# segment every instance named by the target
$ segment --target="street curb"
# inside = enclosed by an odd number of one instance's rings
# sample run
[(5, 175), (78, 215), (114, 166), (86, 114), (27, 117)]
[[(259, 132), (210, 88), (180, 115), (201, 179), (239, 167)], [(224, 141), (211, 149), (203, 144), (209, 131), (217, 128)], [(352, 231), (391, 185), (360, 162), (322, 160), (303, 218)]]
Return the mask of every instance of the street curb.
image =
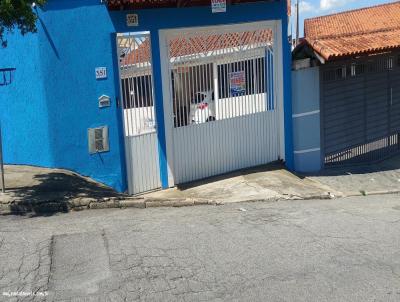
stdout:
[(345, 192), (343, 193), (343, 197), (356, 197), (360, 196), (377, 195), (385, 195), (396, 194), (400, 194), (400, 190), (387, 190), (369, 191), (365, 191), (361, 190), (363, 191), (353, 192)]
[(327, 185), (318, 181), (318, 180), (310, 178), (306, 176), (305, 178), (312, 182), (319, 185), (319, 186), (325, 190), (330, 190), (330, 192), (338, 198), (345, 197), (355, 197), (371, 195), (381, 195), (396, 194), (400, 194), (400, 189), (391, 189), (383, 190), (369, 191), (365, 190), (351, 191), (339, 191), (335, 189), (333, 189)]
[(183, 207), (205, 205), (215, 205), (215, 206), (232, 203), (259, 202), (274, 202), (286, 200), (304, 200), (327, 199), (332, 199), (336, 197), (328, 193), (304, 196), (290, 195), (279, 195), (268, 198), (245, 199), (228, 202), (221, 200), (215, 200), (200, 198), (168, 198), (164, 199), (160, 198), (132, 197), (121, 196), (117, 197), (96, 198), (86, 197), (78, 197), (67, 201), (47, 200), (40, 201), (32, 204), (19, 204), (17, 199), (8, 204), (0, 203), (0, 214), (4, 215), (11, 214), (42, 213), (51, 213), (60, 212), (79, 211), (89, 209), (103, 209), (118, 208), (122, 209), (129, 208), (136, 208), (140, 209), (162, 207)]
[(0, 214), (4, 215), (11, 214), (42, 213), (48, 213), (78, 211), (89, 209), (134, 208), (143, 209), (147, 208), (168, 207), (183, 207), (205, 205), (220, 205), (232, 203), (269, 202), (274, 202), (288, 200), (315, 200), (317, 199), (326, 200), (346, 197), (357, 196), (393, 194), (400, 194), (400, 190), (383, 190), (379, 191), (351, 192), (342, 193), (335, 195), (329, 192), (321, 194), (301, 195), (286, 194), (273, 196), (268, 198), (244, 199), (226, 202), (222, 200), (215, 200), (200, 198), (164, 198), (128, 197), (129, 196), (107, 197), (96, 198), (90, 197), (81, 197), (73, 198), (67, 202), (60, 200), (44, 200), (36, 201), (30, 204), (18, 202), (21, 200), (15, 199), (8, 203), (0, 203)]
[(334, 189), (327, 185), (318, 181), (318, 180), (310, 178), (311, 177), (305, 176), (306, 177), (304, 178), (313, 183), (321, 189), (326, 191), (329, 195), (333, 195), (336, 197), (341, 198), (339, 197), (344, 197), (343, 193), (335, 189)]
[(303, 196), (290, 194), (279, 195), (268, 198), (263, 198), (247, 199), (225, 202), (222, 200), (215, 200), (200, 198), (168, 198), (164, 199), (160, 198), (132, 197), (127, 196), (109, 197), (96, 198), (88, 197), (79, 197), (66, 201), (48, 200), (36, 201), (35, 203), (29, 204), (23, 203), (19, 204), (18, 198), (9, 203), (0, 203), (0, 215), (35, 213), (48, 213), (78, 211), (89, 209), (104, 209), (119, 208), (119, 209), (134, 208), (141, 209), (163, 207), (184, 207), (204, 205), (212, 205), (216, 206), (233, 203), (273, 202), (283, 201), (312, 200), (318, 199), (323, 200), (336, 199), (345, 197), (375, 195), (400, 194), (400, 190), (383, 190), (379, 191), (351, 192), (342, 193), (335, 195), (329, 192), (321, 194), (307, 195)]

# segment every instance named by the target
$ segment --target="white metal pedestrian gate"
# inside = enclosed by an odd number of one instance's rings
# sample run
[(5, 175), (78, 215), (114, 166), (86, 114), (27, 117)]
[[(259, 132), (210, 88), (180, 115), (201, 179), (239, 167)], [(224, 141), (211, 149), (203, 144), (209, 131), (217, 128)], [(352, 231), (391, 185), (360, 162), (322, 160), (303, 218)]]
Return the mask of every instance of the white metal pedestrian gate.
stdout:
[(154, 109), (152, 69), (150, 37), (149, 33), (126, 33), (117, 35), (117, 40), (120, 82), (122, 101), (124, 132), (128, 182), (128, 189), (130, 194), (135, 194), (147, 191), (161, 187), (155, 114)]
[(248, 167), (256, 166), (278, 160), (281, 155), (281, 101), (277, 102), (278, 87), (274, 67), (277, 61), (276, 54), (278, 48), (275, 42), (275, 26), (269, 26), (264, 23), (251, 23), (238, 25), (220, 26), (209, 28), (195, 28), (165, 32), (166, 53), (168, 65), (170, 114), (165, 117), (171, 119), (173, 166), (172, 172), (175, 184), (188, 182)]

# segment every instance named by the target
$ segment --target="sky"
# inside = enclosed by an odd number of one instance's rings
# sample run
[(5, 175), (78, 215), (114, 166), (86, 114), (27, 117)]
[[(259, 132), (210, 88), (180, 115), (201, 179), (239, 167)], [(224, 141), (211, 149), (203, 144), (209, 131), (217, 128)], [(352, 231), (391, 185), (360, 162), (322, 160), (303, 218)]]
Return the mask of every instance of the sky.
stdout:
[[(386, 3), (392, 2), (396, 2), (397, 0), (300, 0), (300, 27), (300, 37), (304, 36), (303, 35), (303, 31), (304, 19), (331, 14), (343, 11), (365, 7)], [(292, 6), (292, 22), (293, 38), (295, 35), (295, 10)], [(293, 6), (297, 0), (291, 0)]]

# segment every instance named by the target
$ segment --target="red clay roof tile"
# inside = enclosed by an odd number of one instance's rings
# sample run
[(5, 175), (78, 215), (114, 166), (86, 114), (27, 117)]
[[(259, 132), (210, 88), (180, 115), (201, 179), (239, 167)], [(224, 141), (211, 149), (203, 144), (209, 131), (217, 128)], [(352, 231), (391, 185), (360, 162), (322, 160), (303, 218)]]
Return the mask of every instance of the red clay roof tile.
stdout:
[(330, 15), (305, 20), (305, 39), (324, 59), (328, 60), (339, 57), (372, 53), (384, 50), (400, 47), (400, 0), (396, 2)]
[[(245, 32), (218, 34), (206, 36), (198, 36), (187, 38), (183, 36), (180, 38), (175, 38), (170, 41), (170, 57), (178, 57), (191, 55), (241, 46), (244, 45), (264, 45), (273, 41), (273, 34), (271, 29), (260, 30), (249, 32)], [(143, 43), (139, 45), (138, 50), (127, 53), (121, 61), (122, 66), (141, 63), (148, 62), (150, 58), (150, 44), (148, 38), (146, 38)]]

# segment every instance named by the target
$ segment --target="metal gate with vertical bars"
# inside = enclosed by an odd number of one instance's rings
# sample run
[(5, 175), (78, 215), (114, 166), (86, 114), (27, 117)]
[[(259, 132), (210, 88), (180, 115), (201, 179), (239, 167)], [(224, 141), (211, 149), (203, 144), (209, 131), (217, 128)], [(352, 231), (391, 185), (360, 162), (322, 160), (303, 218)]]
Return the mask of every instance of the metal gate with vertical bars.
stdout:
[(149, 32), (142, 32), (140, 33), (125, 33), (117, 35), (118, 58), (122, 103), (124, 132), (128, 183), (128, 189), (130, 194), (136, 194), (159, 188), (161, 187), (158, 151), (158, 146), (155, 114), (154, 107), (152, 68), (150, 36)]
[(167, 31), (166, 38), (170, 97), (171, 115), (165, 117), (171, 119), (172, 131), (173, 175), (175, 184), (184, 183), (240, 169), (268, 163), (279, 159), (281, 155), (281, 134), (280, 130), (281, 108), (276, 96), (277, 85), (275, 69), (276, 55), (275, 31), (273, 26), (243, 25), (218, 26), (211, 28), (197, 28)]
[(326, 167), (331, 166), (365, 163), (383, 159), (392, 154), (400, 152), (400, 54), (383, 54), (354, 60), (340, 61), (321, 67), (321, 88), (323, 143)]

